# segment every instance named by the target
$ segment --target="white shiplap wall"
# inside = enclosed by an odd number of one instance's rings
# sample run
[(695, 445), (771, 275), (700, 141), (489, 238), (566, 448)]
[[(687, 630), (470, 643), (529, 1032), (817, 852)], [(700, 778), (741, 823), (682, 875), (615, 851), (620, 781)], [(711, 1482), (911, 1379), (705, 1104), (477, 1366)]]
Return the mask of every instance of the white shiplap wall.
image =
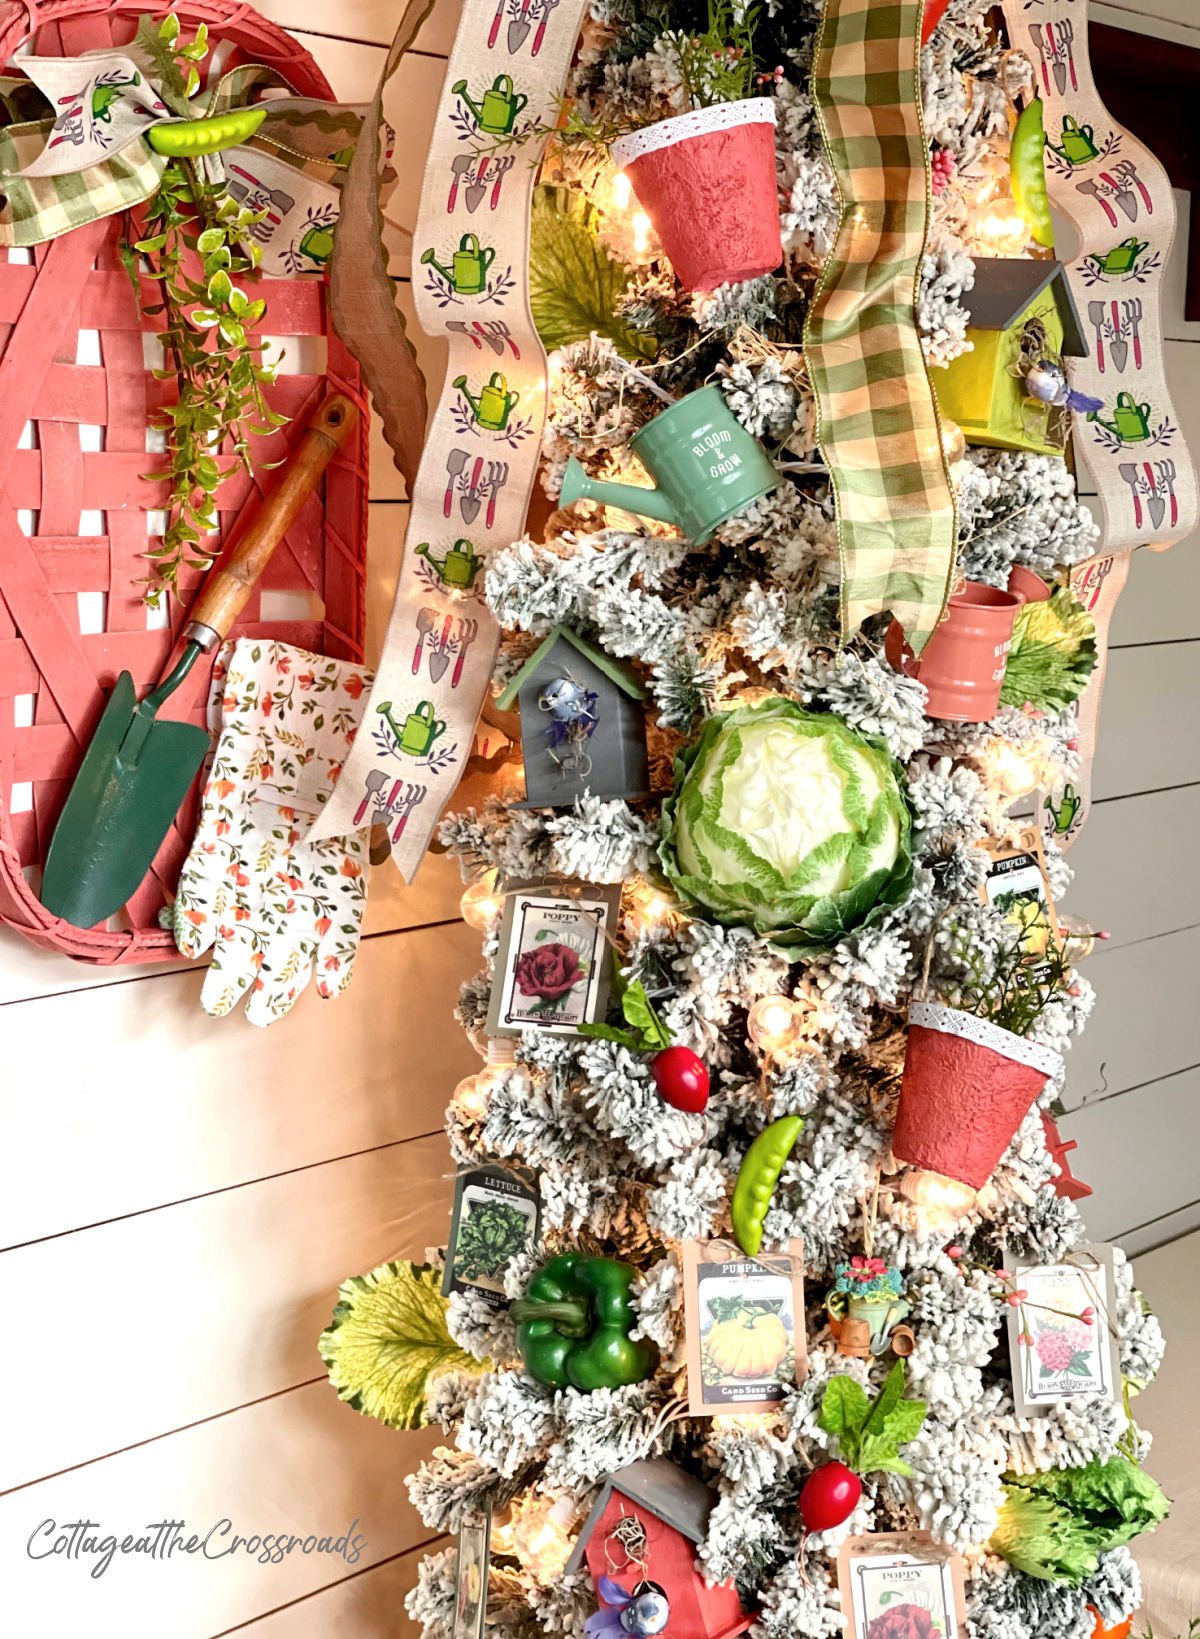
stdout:
[[(478, 937), (457, 922), (457, 873), (445, 860), (431, 860), (414, 891), (377, 872), (355, 985), (333, 1008), (306, 996), (292, 1017), (265, 1033), (199, 1011), (199, 975), (171, 969), (98, 975), (0, 935), (0, 1012), (4, 1066), (0, 1168), (0, 1302), (6, 1346), (0, 1371), (0, 1580), (12, 1631), (96, 1639), (389, 1639), (411, 1631), (400, 1604), (428, 1535), (407, 1504), (402, 1479), (435, 1438), (391, 1435), (336, 1404), (314, 1349), (339, 1279), (391, 1255), (414, 1256), (441, 1236), (449, 1185), (440, 1114), (450, 1087), (477, 1062), (449, 1017), (458, 982), (478, 965)], [(1138, 560), (1117, 616), (1093, 819), (1074, 856), (1080, 872), (1068, 908), (1115, 933), (1091, 966), (1101, 1003), (1072, 1071), (1066, 1134), (1079, 1139), (1078, 1171), (1098, 1188), (1088, 1215), (1095, 1231), (1144, 1248), (1200, 1221), (1197, 1157), (1200, 1039), (1194, 981), (1200, 942), (1200, 873), (1191, 844), (1200, 815), (1200, 760), (1192, 724), (1200, 671), (1200, 557), (1188, 549)], [(368, 1541), (359, 1564), (294, 1556), (283, 1564), (119, 1561), (100, 1579), (64, 1559), (31, 1563), (23, 1545), (41, 1520), (94, 1520), (122, 1535), (166, 1516), (204, 1527), (228, 1515), (239, 1531), (343, 1532), (355, 1518)], [(335, 11), (306, 0), (271, 0), (261, 9), (302, 36), (345, 101), (367, 99), (396, 16), (381, 0), (345, 0)], [(403, 156), (424, 153), (457, 5), (439, 0), (416, 53), (404, 64), (391, 106)], [(376, 631), (389, 605), (405, 515), (401, 484), (378, 437), (372, 475), (372, 595)], [(1179, 261), (1169, 344), (1172, 381), (1195, 447), (1200, 449), (1200, 396), (1190, 367), (1200, 328), (1183, 326)], [(1126, 5), (1097, 5), (1102, 20), (1200, 43), (1190, 0), (1146, 0), (1141, 18)], [(393, 270), (405, 276), (421, 170), (405, 164), (393, 206)], [(441, 379), (438, 347), (420, 344), (430, 382)]]

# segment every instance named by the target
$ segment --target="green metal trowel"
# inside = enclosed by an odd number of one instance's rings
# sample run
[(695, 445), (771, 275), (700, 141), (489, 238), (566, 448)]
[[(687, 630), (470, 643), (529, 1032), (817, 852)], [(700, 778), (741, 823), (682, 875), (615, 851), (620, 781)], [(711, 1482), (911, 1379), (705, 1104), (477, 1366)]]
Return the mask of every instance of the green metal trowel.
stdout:
[(157, 711), (181, 684), (201, 656), (211, 653), (230, 631), (275, 550), (359, 416), (356, 404), (336, 393), (322, 403), (268, 500), (226, 561), (212, 571), (185, 627), (186, 645), (173, 669), (139, 704), (131, 674), (122, 672), (99, 722), (56, 827), (44, 870), (42, 902), (56, 916), (79, 928), (91, 928), (122, 908), (144, 879), (209, 749), (208, 731), (192, 724), (158, 720)]

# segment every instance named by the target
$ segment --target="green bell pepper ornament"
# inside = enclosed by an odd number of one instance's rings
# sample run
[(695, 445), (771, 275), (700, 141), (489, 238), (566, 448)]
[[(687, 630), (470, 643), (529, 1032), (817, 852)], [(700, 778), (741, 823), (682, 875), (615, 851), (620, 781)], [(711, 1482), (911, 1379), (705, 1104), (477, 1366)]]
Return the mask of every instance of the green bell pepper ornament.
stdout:
[(653, 1343), (629, 1337), (635, 1322), (630, 1293), (636, 1270), (627, 1262), (570, 1252), (552, 1257), (531, 1279), (524, 1298), (513, 1304), (510, 1313), (517, 1326), (517, 1345), (526, 1369), (540, 1384), (559, 1389), (570, 1386), (585, 1392), (640, 1382), (653, 1374), (659, 1355)]

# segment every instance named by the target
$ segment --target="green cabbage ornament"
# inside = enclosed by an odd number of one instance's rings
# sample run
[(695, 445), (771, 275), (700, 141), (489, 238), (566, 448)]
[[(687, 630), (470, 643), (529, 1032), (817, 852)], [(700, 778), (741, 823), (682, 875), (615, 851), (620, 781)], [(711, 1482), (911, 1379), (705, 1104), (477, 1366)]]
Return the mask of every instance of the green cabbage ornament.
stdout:
[(783, 697), (710, 718), (696, 743), (676, 764), (676, 794), (663, 805), (664, 837), (661, 854), (666, 873), (682, 897), (722, 922), (748, 926), (784, 945), (827, 946), (883, 908), (903, 902), (911, 888), (910, 818), (899, 770), (882, 743), (856, 733), (835, 715), (810, 713)]

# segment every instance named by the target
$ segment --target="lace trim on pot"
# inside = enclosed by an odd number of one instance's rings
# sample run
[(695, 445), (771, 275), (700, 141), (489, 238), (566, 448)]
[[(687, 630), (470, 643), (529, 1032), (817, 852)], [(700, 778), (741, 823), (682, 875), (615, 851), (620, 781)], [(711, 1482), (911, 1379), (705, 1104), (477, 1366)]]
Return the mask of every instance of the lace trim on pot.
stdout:
[(611, 158), (618, 169), (623, 169), (639, 157), (699, 136), (754, 123), (776, 123), (776, 107), (774, 99), (761, 97), (706, 107), (664, 120), (616, 139), (610, 146)]
[(987, 1048), (1006, 1058), (1042, 1072), (1049, 1078), (1059, 1079), (1064, 1069), (1064, 1062), (1061, 1055), (1051, 1048), (1031, 1042), (984, 1018), (934, 1003), (919, 1001), (910, 1004), (908, 1015), (909, 1023), (967, 1040)]

